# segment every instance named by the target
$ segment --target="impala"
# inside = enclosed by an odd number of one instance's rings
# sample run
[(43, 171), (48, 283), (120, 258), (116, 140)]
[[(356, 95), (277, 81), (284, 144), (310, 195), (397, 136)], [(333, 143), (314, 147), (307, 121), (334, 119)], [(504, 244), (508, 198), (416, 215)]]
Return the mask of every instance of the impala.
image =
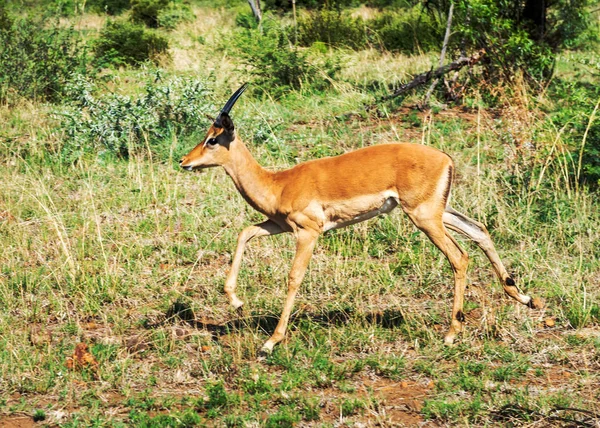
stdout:
[(450, 326), (444, 340), (451, 345), (462, 328), (464, 319), (463, 306), (468, 256), (447, 229), (453, 230), (471, 239), (484, 251), (508, 295), (519, 302), (532, 308), (542, 307), (542, 302), (520, 292), (499, 257), (484, 225), (452, 209), (448, 204), (454, 169), (453, 162), (449, 155), (428, 146), (402, 143), (371, 146), (338, 156), (309, 161), (283, 171), (271, 172), (260, 166), (239, 137), (229, 114), (231, 109), (246, 88), (244, 84), (229, 99), (208, 131), (206, 138), (180, 160), (180, 166), (187, 170), (222, 166), (233, 181), (238, 191), (252, 207), (268, 217), (266, 221), (246, 228), (240, 233), (231, 268), (224, 289), (233, 308), (239, 308), (244, 304), (234, 293), (245, 246), (253, 238), (287, 232), (292, 233), (296, 240), (296, 251), (288, 280), (288, 290), (281, 316), (273, 334), (261, 349), (267, 353), (284, 338), (296, 294), (307, 268), (318, 238), (323, 232), (361, 222), (400, 206), (417, 228), (423, 231), (448, 259), (454, 272), (454, 298)]

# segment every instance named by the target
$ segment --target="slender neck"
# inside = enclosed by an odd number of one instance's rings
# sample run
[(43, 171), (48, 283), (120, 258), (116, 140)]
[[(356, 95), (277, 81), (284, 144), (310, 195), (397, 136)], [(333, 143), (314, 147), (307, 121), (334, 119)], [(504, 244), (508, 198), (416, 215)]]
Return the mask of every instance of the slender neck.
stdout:
[(241, 140), (237, 137), (231, 142), (230, 149), (230, 161), (222, 165), (226, 172), (233, 180), (236, 187), (245, 200), (255, 209), (268, 216), (275, 214), (279, 192), (274, 179), (274, 173), (268, 171), (261, 167)]

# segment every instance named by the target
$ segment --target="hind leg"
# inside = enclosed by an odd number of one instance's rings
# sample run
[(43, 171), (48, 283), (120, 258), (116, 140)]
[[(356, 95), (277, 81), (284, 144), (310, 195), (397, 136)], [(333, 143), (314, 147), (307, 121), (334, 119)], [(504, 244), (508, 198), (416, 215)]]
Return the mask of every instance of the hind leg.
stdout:
[(449, 228), (460, 233), (474, 241), (484, 252), (490, 261), (495, 271), (503, 286), (505, 293), (517, 301), (532, 308), (540, 308), (544, 304), (538, 299), (534, 299), (530, 296), (520, 293), (513, 279), (508, 273), (495, 249), (494, 245), (486, 228), (484, 225), (468, 217), (449, 207), (447, 207), (442, 217), (444, 225)]
[(409, 213), (409, 216), (415, 225), (426, 234), (429, 238), (442, 252), (446, 257), (450, 263), (454, 273), (454, 297), (450, 327), (444, 339), (445, 344), (450, 345), (453, 343), (457, 335), (461, 332), (464, 319), (463, 307), (464, 303), (464, 294), (466, 286), (466, 275), (468, 263), (468, 255), (458, 244), (445, 228), (440, 218), (424, 218), (416, 216), (415, 213)]

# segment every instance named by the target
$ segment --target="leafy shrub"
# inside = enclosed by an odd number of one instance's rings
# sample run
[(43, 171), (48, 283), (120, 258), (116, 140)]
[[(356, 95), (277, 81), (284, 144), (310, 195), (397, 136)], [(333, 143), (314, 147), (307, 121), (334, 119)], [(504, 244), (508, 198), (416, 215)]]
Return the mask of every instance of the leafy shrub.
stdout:
[(19, 19), (13, 22), (6, 13), (0, 10), (0, 101), (5, 102), (10, 101), (15, 97), (53, 101), (59, 100), (64, 93), (65, 87), (74, 72), (86, 73), (87, 56), (84, 44), (73, 30), (60, 28), (56, 25), (48, 25), (44, 22), (27, 19)]
[(472, 1), (462, 0), (456, 3), (455, 14), (453, 22), (456, 22), (455, 31), (451, 41), (455, 49), (464, 48), (471, 50), (485, 49), (487, 53), (482, 64), (484, 68), (484, 78), (490, 81), (512, 81), (518, 69), (523, 71), (529, 80), (544, 80), (551, 74), (554, 61), (554, 57), (548, 45), (540, 41), (535, 40), (519, 20), (522, 11), (520, 2), (509, 5), (497, 0), (476, 0)]
[(289, 89), (299, 89), (305, 87), (310, 87), (318, 90), (328, 86), (330, 80), (340, 69), (339, 63), (334, 59), (325, 58), (319, 63), (318, 59), (309, 57), (309, 52), (292, 46), (284, 29), (274, 19), (264, 18), (262, 26), (262, 31), (253, 29), (241, 29), (233, 39), (232, 43), (241, 63), (247, 67), (249, 72), (254, 78), (254, 83), (264, 89), (268, 89), (275, 95), (281, 95)]
[(143, 76), (146, 80), (143, 93), (138, 96), (128, 96), (113, 94), (97, 97), (95, 85), (79, 75), (69, 87), (70, 103), (57, 112), (62, 118), (61, 128), (67, 137), (63, 150), (64, 161), (73, 162), (87, 154), (99, 153), (126, 158), (133, 152), (145, 149), (149, 146), (159, 156), (164, 154), (163, 142), (172, 135), (183, 136), (188, 135), (199, 129), (204, 130), (209, 124), (204, 114), (214, 111), (206, 81), (175, 77), (164, 80), (159, 74)]
[(189, 5), (182, 3), (170, 2), (167, 8), (161, 10), (158, 15), (158, 26), (170, 30), (175, 29), (177, 25), (183, 22), (191, 22), (196, 18)]
[(109, 15), (118, 15), (124, 11), (130, 8), (131, 5), (130, 0), (87, 0), (87, 6), (89, 10), (98, 13), (105, 13)]
[[(354, 1), (352, 0), (327, 0), (323, 1), (317, 0), (297, 0), (296, 3), (297, 7), (314, 8), (328, 8), (348, 6), (353, 5)], [(292, 9), (292, 2), (288, 0), (262, 0), (261, 4), (264, 10), (275, 10)]]
[(558, 0), (552, 4), (553, 7), (549, 10), (547, 26), (549, 30), (545, 36), (547, 43), (552, 47), (556, 49), (574, 49), (589, 46), (589, 43), (597, 43), (599, 35), (593, 24), (598, 22), (594, 17), (593, 13), (588, 13), (590, 6), (598, 3), (591, 0)]
[[(558, 129), (568, 125), (569, 132), (565, 134), (565, 139), (572, 149), (568, 163), (574, 165), (571, 171), (572, 178), (596, 188), (600, 187), (600, 112), (596, 112), (595, 120), (589, 122), (596, 103), (600, 98), (600, 87), (592, 84), (579, 81), (569, 81), (556, 78), (548, 88), (550, 99), (558, 100), (556, 108), (550, 119)], [(597, 78), (600, 77), (600, 63), (596, 67)], [(587, 137), (584, 145), (584, 137), (587, 128)]]
[(344, 13), (337, 11), (324, 9), (323, 10), (311, 13), (301, 18), (298, 23), (298, 42), (302, 45), (309, 46), (318, 41), (326, 43), (333, 46), (343, 46), (355, 49), (364, 48), (368, 42), (365, 23), (362, 18), (354, 18), (348, 13)]
[(142, 23), (151, 28), (157, 28), (159, 25), (159, 15), (167, 8), (169, 4), (168, 0), (131, 0), (131, 18), (133, 22)]
[(0, 31), (3, 31), (10, 30), (13, 24), (13, 22), (8, 13), (4, 7), (0, 6)]
[(443, 38), (443, 29), (433, 20), (428, 16), (422, 13), (419, 8), (414, 8), (409, 10), (404, 10), (397, 12), (387, 12), (380, 15), (373, 19), (366, 22), (366, 24), (369, 28), (369, 37), (371, 44), (382, 47), (386, 50), (393, 52), (413, 53), (420, 50), (427, 51), (441, 48), (441, 42)]
[[(552, 76), (554, 66), (554, 53), (566, 47), (575, 45), (591, 22), (590, 15), (586, 8), (589, 0), (558, 0), (551, 2), (537, 2), (533, 0), (522, 2), (510, 2), (503, 0), (457, 0), (455, 4), (453, 26), (452, 47), (457, 51), (463, 49), (469, 51), (484, 49), (488, 52), (482, 63), (484, 67), (484, 78), (489, 81), (512, 81), (517, 72), (522, 72), (529, 82), (545, 82)], [(443, 0), (429, 2), (431, 15), (443, 23), (451, 2)], [(537, 23), (532, 22), (546, 16)]]
[[(296, 0), (297, 7), (309, 9), (320, 9), (339, 10), (350, 7), (357, 7), (361, 5), (365, 5), (369, 7), (375, 7), (379, 8), (388, 7), (411, 7), (419, 3), (420, 0), (368, 0), (366, 1), (352, 0)], [(292, 8), (292, 2), (289, 0), (262, 0), (261, 4), (264, 10), (288, 10)]]
[(147, 29), (140, 25), (125, 21), (108, 21), (95, 44), (95, 53), (97, 61), (99, 65), (131, 65), (136, 66), (149, 60), (156, 60), (159, 55), (166, 53), (169, 47), (168, 40), (154, 31)]
[(258, 23), (256, 19), (252, 13), (248, 12), (244, 13), (245, 12), (241, 12), (236, 15), (236, 25), (243, 28), (250, 29), (255, 29), (258, 27)]
[(359, 17), (352, 17), (349, 13), (325, 9), (309, 13), (300, 19), (298, 25), (298, 40), (301, 45), (309, 46), (317, 42), (322, 42), (332, 46), (340, 46), (355, 49), (362, 49), (370, 45), (389, 51), (410, 53), (415, 52), (419, 49), (428, 50), (439, 47), (443, 35), (440, 26), (428, 16), (422, 13), (419, 8), (390, 12), (385, 12), (372, 19), (365, 20)]

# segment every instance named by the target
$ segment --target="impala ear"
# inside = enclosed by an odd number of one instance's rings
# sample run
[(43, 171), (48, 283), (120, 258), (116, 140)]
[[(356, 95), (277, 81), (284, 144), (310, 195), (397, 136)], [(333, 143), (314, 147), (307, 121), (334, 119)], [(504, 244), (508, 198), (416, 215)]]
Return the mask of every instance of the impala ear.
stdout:
[(231, 135), (233, 135), (235, 129), (234, 124), (231, 118), (228, 114), (224, 113), (222, 113), (220, 118), (220, 122), (225, 131), (226, 132)]

